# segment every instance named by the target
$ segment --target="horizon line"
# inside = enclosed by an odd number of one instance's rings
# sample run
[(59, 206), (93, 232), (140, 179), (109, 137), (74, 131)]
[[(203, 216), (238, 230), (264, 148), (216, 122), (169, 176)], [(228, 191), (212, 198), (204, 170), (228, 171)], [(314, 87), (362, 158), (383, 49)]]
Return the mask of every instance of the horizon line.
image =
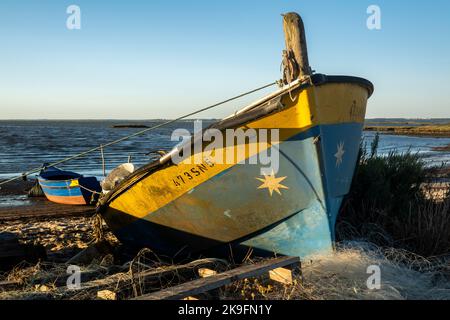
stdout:
[[(42, 118), (38, 119), (16, 118), (11, 118), (7, 119), (0, 119), (0, 121), (171, 121), (177, 118), (159, 118), (137, 119), (131, 119), (103, 118), (76, 118), (72, 119), (66, 118)], [(450, 120), (450, 116), (448, 117), (416, 117), (412, 118), (402, 117), (377, 117), (365, 118), (365, 120), (391, 119), (414, 120)], [(224, 118), (184, 118), (177, 121), (190, 120), (220, 120)]]

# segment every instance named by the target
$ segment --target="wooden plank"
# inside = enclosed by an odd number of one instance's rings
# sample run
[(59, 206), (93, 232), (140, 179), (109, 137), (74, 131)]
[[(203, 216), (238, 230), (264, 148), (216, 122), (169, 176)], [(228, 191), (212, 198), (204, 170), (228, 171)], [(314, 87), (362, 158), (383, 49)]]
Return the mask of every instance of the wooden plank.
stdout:
[(143, 295), (133, 299), (134, 300), (177, 300), (182, 299), (188, 296), (194, 296), (215, 289), (219, 288), (230, 283), (250, 277), (258, 276), (278, 267), (282, 267), (299, 263), (299, 257), (292, 257), (286, 256), (264, 261), (260, 263), (247, 265), (243, 266), (221, 273), (204, 278), (197, 279), (183, 284), (152, 293)]

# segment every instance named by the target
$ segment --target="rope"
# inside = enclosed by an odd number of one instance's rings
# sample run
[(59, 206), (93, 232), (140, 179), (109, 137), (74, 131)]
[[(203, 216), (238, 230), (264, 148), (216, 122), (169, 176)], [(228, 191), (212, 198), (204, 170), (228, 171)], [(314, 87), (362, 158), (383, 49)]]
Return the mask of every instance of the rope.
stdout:
[(103, 193), (99, 192), (98, 192), (94, 190), (92, 190), (88, 188), (81, 185), (78, 185), (78, 187), (79, 187), (86, 190), (91, 193), (100, 195)]
[(93, 241), (91, 242), (97, 243), (101, 242), (105, 237), (104, 238), (103, 221), (101, 215), (97, 213), (93, 216), (91, 221), (93, 229), (92, 235), (93, 237)]
[(296, 101), (295, 100), (292, 96), (291, 89), (291, 82), (293, 81), (294, 77), (294, 73), (297, 73), (298, 71), (297, 65), (294, 58), (292, 57), (291, 52), (289, 52), (285, 50), (283, 50), (282, 55), (282, 62), (280, 68), (281, 70), (282, 68), (282, 81), (288, 85), (289, 87), (289, 91), (288, 89), (289, 96), (292, 102)]
[[(145, 129), (132, 134), (110, 142), (103, 145), (99, 146), (93, 148), (75, 155), (52, 163), (47, 165), (47, 167), (55, 166), (69, 161), (83, 156), (98, 150), (118, 143), (152, 130), (168, 125), (175, 122), (208, 110), (214, 108), (218, 106), (237, 99), (272, 86), (277, 84), (279, 82), (276, 81), (265, 85), (222, 101), (190, 113), (154, 126)], [(14, 177), (1, 182), (0, 181), (0, 186), (7, 183), (11, 182), (23, 177), (31, 174), (40, 172), (42, 169), (42, 167), (38, 167), (30, 170), (26, 172), (19, 176)]]

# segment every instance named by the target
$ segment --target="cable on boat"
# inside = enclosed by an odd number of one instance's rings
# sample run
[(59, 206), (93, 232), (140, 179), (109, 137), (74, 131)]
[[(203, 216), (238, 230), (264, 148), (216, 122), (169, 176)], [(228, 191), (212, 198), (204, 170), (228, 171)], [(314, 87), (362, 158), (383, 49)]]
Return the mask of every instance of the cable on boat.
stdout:
[(81, 185), (78, 185), (78, 187), (79, 187), (86, 190), (87, 191), (93, 194), (97, 194), (100, 195), (103, 193), (93, 190), (92, 190), (88, 188)]
[[(241, 94), (206, 107), (200, 109), (172, 120), (169, 120), (165, 122), (137, 132), (132, 134), (110, 142), (93, 148), (70, 157), (48, 164), (47, 167), (55, 166), (86, 155), (95, 151), (102, 150), (106, 147), (113, 145), (152, 130), (162, 127), (191, 116), (216, 107), (226, 103), (256, 92), (265, 89), (274, 85), (279, 85), (280, 83), (278, 80), (273, 82), (265, 85)], [(40, 172), (42, 169), (42, 165), (41, 167), (35, 168), (21, 174), (21, 175), (8, 179), (4, 181), (0, 182), (0, 186), (7, 183), (23, 178), (31, 174)]]

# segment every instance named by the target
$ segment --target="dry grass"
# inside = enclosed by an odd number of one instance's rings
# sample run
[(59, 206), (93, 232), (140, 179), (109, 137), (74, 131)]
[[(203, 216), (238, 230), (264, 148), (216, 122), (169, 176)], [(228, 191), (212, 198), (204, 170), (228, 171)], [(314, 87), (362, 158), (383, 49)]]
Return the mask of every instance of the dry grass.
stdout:
[(431, 257), (439, 255), (445, 255), (450, 253), (450, 200), (448, 197), (443, 201), (436, 202), (430, 201), (413, 202), (400, 214), (395, 214), (391, 211), (378, 208), (374, 205), (370, 206), (362, 206), (356, 209), (354, 207), (348, 206), (344, 215), (340, 217), (336, 227), (336, 231), (340, 240), (352, 240), (363, 239), (384, 247), (391, 247), (407, 250), (426, 257)]
[(352, 184), (350, 192), (343, 203), (336, 227), (337, 240), (348, 240), (363, 239), (381, 246), (404, 249), (426, 257), (450, 254), (450, 200), (447, 180), (449, 172), (440, 168), (427, 168), (425, 163), (419, 155), (408, 152), (401, 154), (391, 152), (385, 156), (378, 156), (376, 151), (379, 139), (378, 134), (372, 144), (370, 152), (364, 151), (368, 148), (361, 148), (360, 159)]

